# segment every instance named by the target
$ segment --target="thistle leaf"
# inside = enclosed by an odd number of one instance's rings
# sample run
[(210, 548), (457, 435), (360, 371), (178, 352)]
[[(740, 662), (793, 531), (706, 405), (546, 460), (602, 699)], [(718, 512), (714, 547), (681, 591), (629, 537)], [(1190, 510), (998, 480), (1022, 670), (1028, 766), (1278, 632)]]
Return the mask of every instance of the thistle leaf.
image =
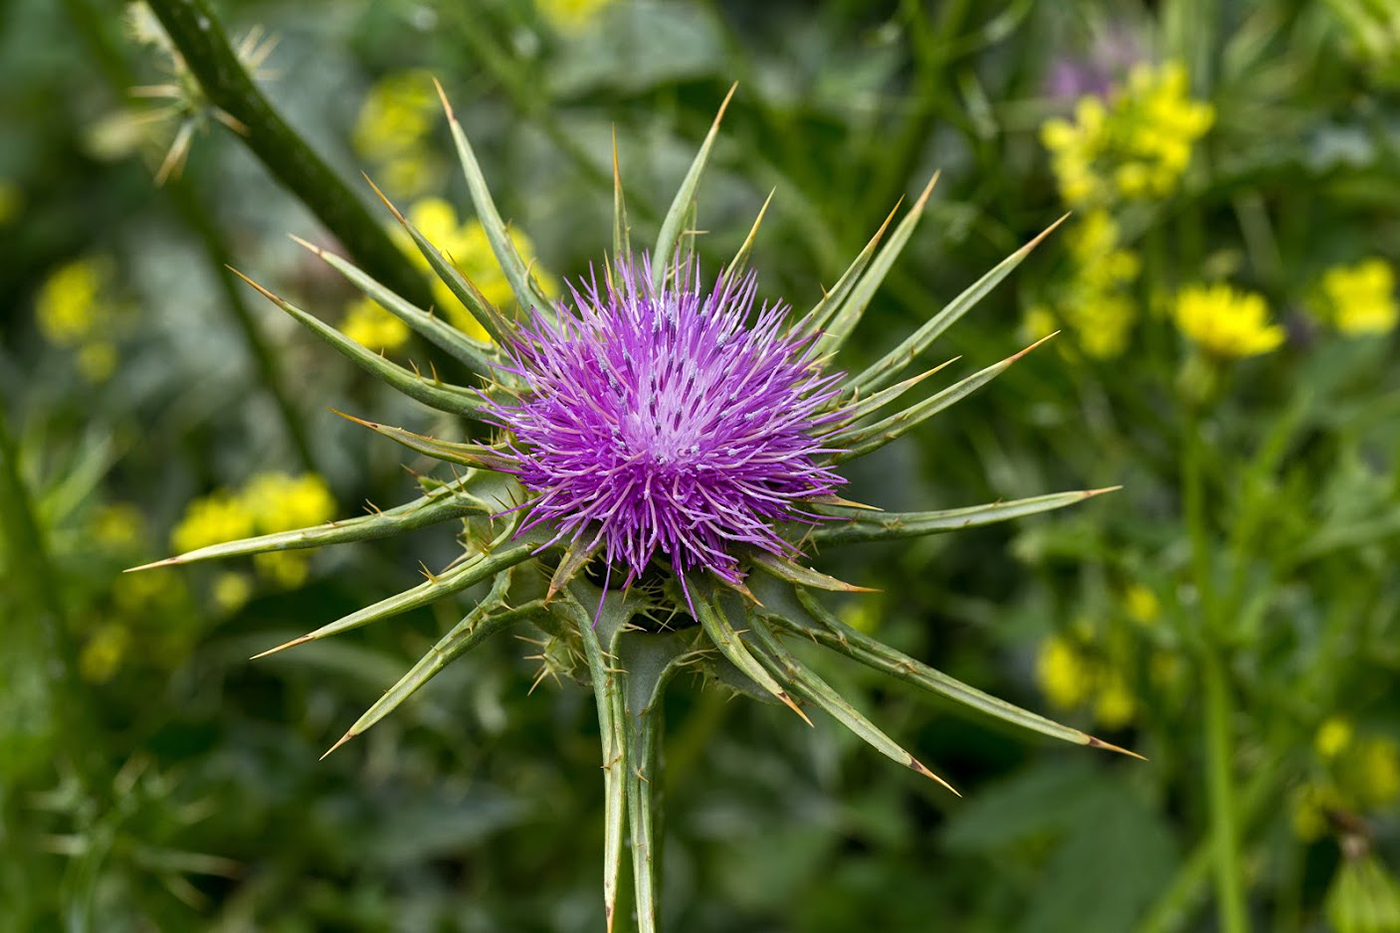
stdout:
[(538, 545), (531, 541), (476, 556), (448, 571), (432, 577), (422, 584), (363, 608), (304, 635), (254, 656), (258, 659), (304, 643), (344, 632), (421, 607), (461, 591), (476, 583), (489, 578), (530, 558)]
[(822, 606), (814, 596), (798, 588), (789, 588), (777, 584), (763, 587), (764, 596), (775, 610), (765, 614), (765, 619), (795, 633), (810, 637), (825, 646), (870, 667), (986, 715), (1022, 728), (1075, 744), (1101, 748), (1135, 757), (1140, 756), (987, 694), (924, 664), (843, 623)]
[(885, 220), (861, 251), (831, 289), (800, 319), (794, 325), (794, 331), (801, 336), (818, 335), (840, 309), (869, 264), (890, 223), (901, 205), (897, 203)]
[(887, 385), (895, 375), (930, 346), (932, 342), (983, 298), (1013, 270), (1058, 226), (1069, 216), (1065, 215), (985, 274), (940, 310), (913, 334), (850, 382), (846, 394), (874, 391)]
[[(837, 592), (877, 592), (877, 590), (848, 583), (809, 568), (804, 567), (790, 560), (764, 552), (759, 552), (750, 559), (754, 566), (777, 578), (793, 583)], [(750, 599), (757, 599), (750, 592)]]
[(811, 722), (782, 687), (753, 656), (738, 633), (725, 616), (723, 609), (712, 588), (701, 580), (691, 584), (696, 592), (693, 604), (703, 629), (720, 653), (744, 674), (795, 712), (810, 726)]
[(737, 88), (736, 83), (730, 89), (719, 108), (713, 123), (684, 178), (662, 223), (655, 246), (651, 254), (653, 262), (653, 286), (660, 290), (690, 212), (695, 199), (696, 191), (724, 114)]
[(928, 200), (939, 178), (939, 173), (935, 172), (918, 199), (891, 235), (890, 240), (882, 247), (867, 271), (862, 274), (852, 290), (841, 302), (830, 324), (816, 344), (819, 356), (831, 353), (840, 347), (854, 329), (877, 290), (906, 245), (921, 218)]
[(207, 560), (277, 551), (307, 548), (380, 538), (471, 515), (491, 514), (497, 508), (464, 493), (466, 480), (460, 480), (443, 486), (416, 500), (386, 511), (333, 522), (324, 525), (275, 533), (207, 546), (178, 555), (129, 569), (130, 572)]
[(1066, 492), (950, 510), (904, 513), (884, 513), (869, 517), (853, 517), (846, 522), (826, 524), (812, 529), (808, 539), (819, 544), (833, 544), (896, 539), (928, 535), (987, 525), (1048, 511), (1079, 503), (1089, 498), (1122, 488), (1116, 486), (1097, 489)]
[(866, 417), (900, 397), (906, 391), (960, 359), (962, 357), (955, 357), (923, 373), (875, 393), (867, 398), (855, 400), (844, 410), (841, 424), (847, 425)]
[(500, 575), (491, 593), (433, 646), (421, 659), (356, 721), (338, 741), (323, 755), (322, 760), (342, 745), (361, 734), (394, 710), (450, 663), (499, 631), (528, 618), (542, 607), (543, 601), (535, 600), (513, 609), (504, 608), (504, 596), (509, 584), (509, 572)]
[(403, 321), (418, 334), (452, 356), (474, 372), (495, 379), (509, 379), (511, 375), (498, 368), (500, 361), (499, 351), (492, 345), (473, 340), (447, 322), (419, 308), (386, 287), (345, 259), (292, 234), (291, 239), (317, 256), (341, 274), (370, 298)]
[(430, 241), (401, 213), (375, 184), (366, 177), (367, 181), (411, 238), (434, 272), (448, 287), (451, 292), (467, 309), (498, 346), (506, 341), (512, 330), (512, 325), (480, 292), (460, 271), (453, 260), (445, 255)]
[(398, 427), (388, 426), (358, 418), (331, 408), (333, 413), (391, 439), (412, 450), (446, 462), (495, 471), (501, 471), (509, 467), (512, 461), (501, 449), (474, 444), (446, 441), (414, 433)]
[(553, 318), (553, 306), (530, 274), (528, 266), (518, 252), (497, 209), (467, 136), (460, 125), (441, 85), (434, 79), (435, 83), (450, 129), (473, 204), (498, 262), (521, 308), (539, 313), (548, 318)]
[(722, 277), (724, 281), (733, 282), (745, 272), (750, 254), (763, 219), (777, 189), (773, 189), (766, 198), (749, 232), (740, 248), (724, 271)]
[(476, 393), (438, 381), (430, 382), (421, 376), (391, 362), (350, 339), (334, 328), (284, 300), (236, 270), (231, 270), (260, 293), (316, 334), (347, 358), (400, 392), (432, 408), (458, 415), (474, 415), (483, 403)]
[(847, 428), (829, 437), (830, 444), (841, 449), (832, 456), (832, 462), (839, 463), (868, 454), (899, 437), (925, 420), (955, 404), (998, 376), (1012, 365), (1055, 335), (1051, 334), (1015, 354), (964, 379), (950, 387), (900, 412), (868, 426)]
[(569, 583), (578, 572), (602, 548), (602, 543), (598, 542), (588, 545), (581, 537), (570, 542), (549, 582), (546, 602), (562, 588)]
[(630, 226), (627, 215), (624, 193), (619, 166), (615, 125), (612, 131), (612, 158), (614, 189), (614, 260), (625, 262), (630, 265), (632, 258), (630, 239)]
[(783, 647), (761, 619), (753, 619), (750, 624), (761, 649), (757, 654), (774, 674), (787, 680), (797, 692), (825, 711), (854, 734), (891, 759), (938, 783), (960, 797), (958, 791), (928, 768), (871, 722), (819, 676)]

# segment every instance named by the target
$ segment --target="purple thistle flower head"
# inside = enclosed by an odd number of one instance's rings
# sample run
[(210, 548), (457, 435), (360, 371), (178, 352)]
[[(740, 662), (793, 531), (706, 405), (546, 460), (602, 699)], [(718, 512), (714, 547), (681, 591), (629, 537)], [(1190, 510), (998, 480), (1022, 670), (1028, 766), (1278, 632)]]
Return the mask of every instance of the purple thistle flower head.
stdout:
[(724, 277), (707, 290), (694, 258), (676, 259), (659, 288), (655, 288), (648, 256), (637, 263), (617, 262), (601, 291), (595, 278), (571, 286), (572, 307), (561, 303), (556, 322), (537, 317), (519, 329), (508, 347), (512, 371), (526, 386), (515, 401), (489, 403), (492, 420), (512, 434), (513, 474), (534, 494), (521, 530), (547, 523), (555, 530), (554, 541), (569, 539), (601, 547), (608, 564), (626, 569), (628, 586), (660, 552), (678, 576), (700, 568), (736, 584), (744, 578), (743, 555), (754, 550), (792, 557), (794, 547), (773, 528), (775, 522), (820, 518), (801, 508), (802, 501), (832, 493), (844, 480), (821, 463), (824, 433), (843, 416), (833, 405), (841, 374), (824, 373), (815, 357), (813, 338), (798, 338), (787, 329), (785, 306), (764, 304), (755, 316), (756, 276)]

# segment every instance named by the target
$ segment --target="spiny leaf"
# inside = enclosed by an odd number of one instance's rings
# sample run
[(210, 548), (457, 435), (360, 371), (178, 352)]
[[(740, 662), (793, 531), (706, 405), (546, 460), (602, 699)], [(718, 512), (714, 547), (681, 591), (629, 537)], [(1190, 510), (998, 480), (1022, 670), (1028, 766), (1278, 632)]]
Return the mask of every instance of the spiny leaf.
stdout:
[(834, 352), (847, 339), (862, 316), (866, 308), (910, 238), (922, 215), (927, 202), (939, 178), (939, 173), (935, 172), (911, 210), (894, 230), (888, 242), (882, 247), (867, 271), (863, 273), (848, 296), (842, 301), (825, 333), (817, 341), (818, 356)]
[(698, 581), (693, 585), (696, 593), (693, 603), (703, 629), (720, 653), (744, 674), (770, 693), (795, 712), (810, 726), (811, 721), (792, 700), (787, 693), (752, 655), (738, 633), (726, 618), (718, 600), (710, 587)]
[(473, 204), (495, 255), (521, 308), (534, 311), (548, 318), (554, 317), (552, 305), (529, 272), (529, 268), (518, 252), (497, 209), (467, 136), (460, 125), (440, 83), (433, 79), (446, 116)]
[(921, 422), (955, 404), (989, 382), (1043, 343), (1056, 335), (1051, 334), (1008, 358), (981, 370), (946, 389), (900, 412), (868, 426), (848, 428), (830, 436), (829, 444), (842, 449), (832, 455), (832, 461), (837, 463), (863, 456), (876, 450), (910, 430)]
[(365, 348), (329, 325), (284, 300), (236, 270), (230, 269), (237, 275), (267, 298), (328, 343), (345, 357), (402, 393), (433, 408), (454, 414), (474, 414), (483, 404), (476, 393), (440, 382), (433, 383)]
[(202, 547), (192, 551), (129, 569), (129, 572), (214, 559), (375, 539), (471, 515), (491, 514), (497, 508), (478, 499), (462, 494), (465, 481), (456, 481), (404, 505), (374, 514), (336, 521), (324, 525), (275, 533)]
[[(1141, 756), (987, 694), (924, 664), (843, 623), (822, 606), (815, 596), (795, 587), (779, 592), (779, 585), (764, 586), (763, 593), (776, 610), (764, 615), (767, 620), (793, 632), (814, 638), (819, 643), (868, 666), (984, 714), (1022, 728), (1075, 744), (1101, 748), (1135, 757)], [(792, 596), (795, 591), (797, 605), (793, 604)]]
[(498, 448), (473, 444), (446, 441), (414, 433), (398, 427), (388, 426), (358, 418), (331, 408), (333, 413), (391, 439), (410, 449), (443, 461), (500, 472), (513, 464), (511, 458)]
[[(793, 583), (832, 591), (847, 592), (878, 592), (874, 589), (847, 583), (809, 568), (804, 567), (790, 560), (760, 551), (751, 558), (752, 563), (758, 568), (780, 579)], [(748, 593), (749, 599), (756, 599), (752, 593)]]
[(497, 379), (510, 378), (509, 374), (497, 368), (500, 361), (499, 352), (495, 347), (472, 339), (445, 321), (419, 308), (389, 289), (343, 258), (327, 251), (293, 234), (290, 238), (320, 258), (354, 284), (367, 296), (409, 325), (414, 331), (455, 358), (476, 373)]
[(1094, 496), (1118, 490), (1120, 485), (1098, 489), (1066, 492), (950, 510), (904, 513), (885, 513), (869, 517), (853, 517), (846, 522), (821, 525), (810, 531), (809, 539), (820, 544), (834, 544), (907, 538), (977, 527), (1048, 511), (1079, 503)]
[(800, 319), (794, 325), (794, 331), (798, 336), (806, 337), (820, 334), (834, 315), (838, 312), (865, 270), (900, 206), (901, 200), (891, 211), (876, 232), (831, 289)]
[(680, 186), (664, 219), (652, 254), (654, 287), (659, 290), (662, 286), (667, 270), (671, 267), (672, 259), (693, 203), (698, 185), (725, 112), (737, 88), (737, 83), (730, 88), (719, 109), (711, 127)]
[(447, 257), (430, 241), (395, 207), (378, 187), (366, 175), (366, 180), (410, 237), (435, 273), (485, 330), (495, 343), (499, 345), (506, 343), (513, 327), (505, 318), (460, 271), (451, 257)]
[(928, 768), (871, 722), (819, 676), (783, 647), (761, 619), (754, 619), (750, 624), (762, 650), (756, 653), (775, 675), (786, 679), (796, 691), (821, 708), (852, 732), (884, 755), (945, 787), (956, 795), (961, 796), (955, 788)]
[(578, 572), (598, 551), (602, 546), (601, 542), (594, 543), (590, 546), (581, 537), (570, 542), (549, 582), (546, 602), (550, 599), (575, 576)]
[(618, 158), (616, 131), (615, 125), (612, 130), (612, 158), (614, 189), (614, 259), (630, 265), (632, 261), (630, 238), (630, 225), (628, 220)]
[(874, 391), (887, 385), (896, 374), (931, 345), (933, 341), (984, 297), (1027, 257), (1034, 248), (1069, 216), (1065, 215), (981, 277), (971, 286), (946, 305), (907, 339), (850, 382), (846, 394)]
[(722, 278), (726, 281), (731, 282), (736, 281), (746, 270), (749, 257), (759, 229), (768, 208), (776, 191), (774, 188), (765, 200), (747, 236), (735, 256), (724, 270)]
[(876, 411), (895, 400), (906, 391), (960, 359), (962, 357), (955, 357), (923, 373), (875, 393), (867, 398), (854, 400), (843, 412), (842, 424), (850, 424), (872, 414)]
[(427, 605), (493, 576), (528, 559), (539, 545), (531, 542), (501, 548), (493, 552), (481, 554), (442, 574), (433, 577), (422, 584), (368, 606), (304, 635), (254, 656), (258, 659), (304, 643), (344, 632)]
[(399, 680), (356, 721), (338, 741), (323, 755), (322, 760), (348, 741), (362, 734), (400, 705), (450, 663), (502, 629), (528, 618), (544, 604), (537, 599), (514, 609), (504, 608), (503, 598), (510, 579), (503, 573), (500, 578), (504, 585), (493, 587), (492, 593), (447, 633)]

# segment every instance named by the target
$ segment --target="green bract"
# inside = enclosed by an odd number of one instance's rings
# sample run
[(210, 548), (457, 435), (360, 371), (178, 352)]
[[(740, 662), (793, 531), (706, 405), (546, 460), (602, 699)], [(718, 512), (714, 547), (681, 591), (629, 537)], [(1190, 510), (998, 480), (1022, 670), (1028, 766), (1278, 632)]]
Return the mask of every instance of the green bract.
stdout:
[[(519, 533), (531, 493), (509, 473), (513, 456), (506, 437), (493, 446), (444, 441), (354, 418), (394, 441), (458, 467), (451, 482), (424, 481), (424, 496), (394, 509), (330, 524), (207, 547), (146, 566), (150, 567), (382, 537), (441, 522), (463, 522), (468, 551), (450, 568), (414, 587), (314, 630), (265, 654), (378, 621), (485, 583), (490, 588), (470, 612), (346, 732), (333, 749), (369, 728), (457, 657), (497, 631), (532, 628), (553, 671), (576, 671), (594, 687), (600, 728), (606, 804), (604, 902), (611, 929), (625, 832), (630, 838), (639, 928), (656, 929), (652, 790), (661, 757), (659, 698), (670, 677), (684, 668), (765, 701), (781, 700), (806, 721), (803, 705), (821, 709), (894, 761), (947, 786), (784, 646), (794, 635), (1005, 722), (1080, 745), (1122, 750), (986, 694), (846, 626), (825, 609), (816, 591), (859, 589), (766, 551), (744, 552), (745, 581), (736, 585), (706, 573), (687, 575), (688, 599), (674, 574), (646, 575), (628, 589), (600, 590), (588, 566), (598, 559), (586, 535), (553, 543), (545, 527)], [(530, 391), (503, 351), (518, 323), (490, 305), (454, 264), (393, 210), (430, 265), (491, 335), (493, 343), (478, 342), (396, 294), (345, 260), (300, 241), (364, 292), (485, 381), (482, 389), (454, 386), (395, 365), (263, 288), (255, 288), (359, 366), (430, 408), (479, 419), (488, 398), (507, 399)], [(897, 383), (899, 373), (1016, 267), (1049, 230), (989, 271), (878, 362), (851, 378), (830, 404), (845, 415), (825, 436), (828, 466), (875, 450), (994, 379), (1031, 348), (982, 370), (901, 411), (881, 417), (878, 412), (936, 369)], [(830, 496), (812, 501), (824, 520), (779, 530), (804, 547), (927, 535), (997, 522), (1071, 505), (1105, 490), (1086, 490), (936, 512), (886, 513)], [(819, 303), (790, 323), (791, 333), (816, 341), (817, 355), (828, 358), (839, 349), (912, 234), (937, 176), (881, 245), (888, 221)], [(506, 232), (471, 147), (444, 96), (443, 101), (472, 200), (523, 316), (553, 322), (561, 312), (542, 293)], [(723, 114), (723, 106), (663, 220), (651, 257), (687, 256), (697, 187)], [(632, 251), (622, 187), (615, 168), (614, 257), (631, 262)], [(723, 275), (734, 277), (746, 266), (758, 222)], [(658, 260), (651, 268), (658, 289), (670, 266)]]

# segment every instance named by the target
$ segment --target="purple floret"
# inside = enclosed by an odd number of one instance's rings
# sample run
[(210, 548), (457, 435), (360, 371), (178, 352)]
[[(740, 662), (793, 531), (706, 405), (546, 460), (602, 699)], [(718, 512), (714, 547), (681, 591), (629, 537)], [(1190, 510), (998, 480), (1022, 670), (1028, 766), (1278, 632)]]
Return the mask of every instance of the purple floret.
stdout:
[(649, 259), (637, 265), (618, 264), (603, 291), (595, 279), (571, 287), (572, 307), (560, 304), (557, 324), (538, 317), (520, 329), (508, 349), (513, 371), (527, 386), (515, 402), (492, 404), (492, 419), (512, 434), (513, 474), (534, 494), (521, 530), (549, 523), (558, 539), (601, 544), (608, 564), (626, 570), (625, 587), (638, 577), (658, 550), (678, 575), (704, 568), (733, 583), (743, 580), (742, 556), (754, 550), (791, 557), (795, 548), (774, 530), (775, 521), (819, 519), (800, 507), (803, 500), (833, 493), (844, 480), (817, 461), (826, 452), (821, 436), (842, 414), (828, 410), (839, 389), (840, 374), (824, 374), (814, 357), (813, 340), (790, 334), (783, 305), (763, 306), (750, 323), (756, 292), (755, 274), (705, 290), (693, 260), (677, 260), (660, 291), (653, 288)]

